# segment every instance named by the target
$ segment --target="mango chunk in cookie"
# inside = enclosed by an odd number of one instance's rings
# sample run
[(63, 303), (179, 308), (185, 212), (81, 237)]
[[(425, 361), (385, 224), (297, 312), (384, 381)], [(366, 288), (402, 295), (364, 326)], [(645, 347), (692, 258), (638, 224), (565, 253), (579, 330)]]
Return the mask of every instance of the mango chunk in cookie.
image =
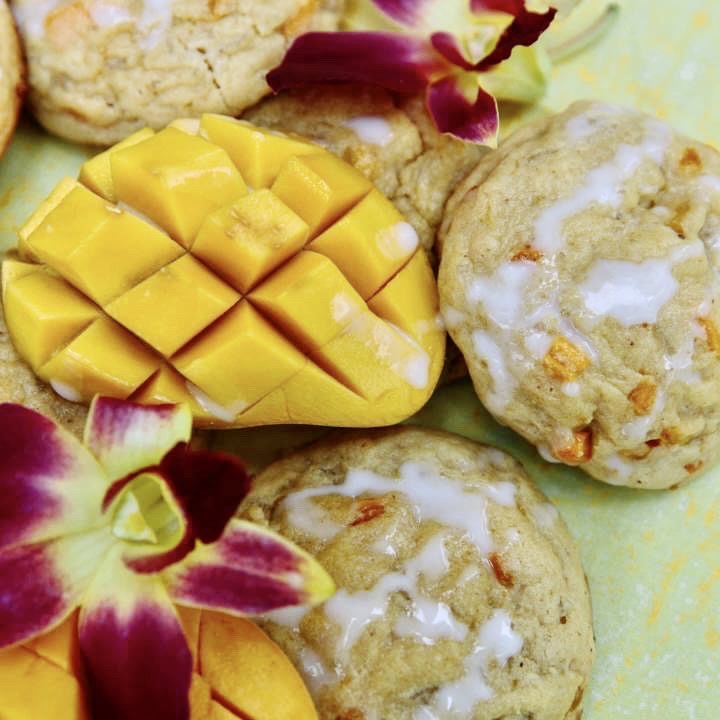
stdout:
[(150, 403), (188, 402), (200, 426), (227, 427), (288, 423), (352, 426), (388, 425), (403, 420), (420, 408), (431, 395), (442, 367), (445, 343), (433, 273), (415, 230), (361, 172), (315, 144), (225, 116), (206, 114), (199, 121), (175, 123), (162, 131), (142, 130), (84, 164), (78, 181), (67, 178), (58, 185), (19, 232), (18, 254), (3, 263), (3, 303), (8, 330), (18, 353), (42, 379), (67, 401), (88, 402), (96, 393)]
[(450, 199), (441, 234), (442, 258), (439, 279), (443, 312), (451, 334), (465, 356), (478, 396), (498, 420), (533, 442), (546, 459), (577, 465), (596, 478), (613, 484), (647, 488), (667, 488), (687, 480), (720, 458), (720, 254), (720, 154), (712, 148), (678, 134), (659, 121), (642, 114), (587, 101), (516, 132), (497, 152), (487, 155)]
[(273, 464), (260, 474), (240, 511), (248, 518), (267, 523), (316, 555), (339, 586), (336, 595), (317, 608), (270, 613), (262, 626), (304, 673), (322, 720), (342, 718), (365, 720), (449, 720), (456, 717), (490, 720), (532, 717), (548, 720), (578, 720), (594, 654), (588, 590), (576, 550), (557, 512), (531, 483), (519, 465), (503, 453), (445, 433), (408, 427), (350, 434), (328, 440)]
[(13, 8), (23, 39), (28, 61), (31, 109), (48, 131), (75, 142), (108, 145), (147, 125), (159, 130), (178, 116), (215, 112), (237, 115), (269, 92), (264, 75), (279, 63), (293, 38), (309, 30), (336, 30), (344, 0), (273, 0), (267, 3), (244, 0), (157, 0), (142, 2), (127, 0), (56, 0), (40, 3), (36, 0), (14, 0)]

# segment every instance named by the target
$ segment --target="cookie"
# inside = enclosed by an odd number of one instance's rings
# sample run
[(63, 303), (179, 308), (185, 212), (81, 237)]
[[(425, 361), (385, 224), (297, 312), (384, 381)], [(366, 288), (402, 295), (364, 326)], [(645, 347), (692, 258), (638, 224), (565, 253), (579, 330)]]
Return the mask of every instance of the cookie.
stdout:
[(245, 118), (257, 124), (303, 135), (334, 152), (363, 172), (398, 208), (415, 228), (426, 250), (432, 248), (447, 198), (459, 181), (463, 179), (487, 151), (484, 147), (462, 142), (436, 130), (420, 98), (395, 99), (383, 89), (339, 86), (321, 86), (287, 92), (267, 99), (245, 113)]
[(37, 0), (15, 0), (13, 7), (24, 41), (29, 65), (30, 103), (38, 119), (49, 131), (73, 141), (105, 145), (116, 142), (142, 126), (161, 127), (181, 116), (194, 116), (204, 112), (237, 114), (270, 91), (264, 79), (266, 73), (279, 63), (292, 38), (310, 29), (335, 30), (344, 0), (275, 0), (266, 3), (249, 0), (162, 0), (154, 2), (131, 0), (56, 0), (38, 5)]
[(24, 92), (24, 83), (23, 79), (24, 71), (22, 55), (12, 15), (5, 0), (0, 0), (0, 156), (5, 151), (16, 125)]
[(339, 592), (319, 609), (274, 612), (261, 622), (264, 628), (304, 673), (322, 720), (428, 720), (460, 717), (477, 720), (508, 720), (527, 716), (545, 720), (577, 719), (593, 659), (593, 642), (588, 591), (576, 550), (559, 515), (509, 456), (447, 433), (408, 427), (349, 434), (325, 441), (273, 464), (258, 476), (241, 512), (256, 522), (266, 523), (314, 554), (335, 579)]
[(594, 477), (612, 484), (661, 489), (679, 484), (715, 462), (720, 454), (720, 303), (717, 278), (720, 271), (720, 153), (643, 114), (586, 101), (516, 132), (498, 151), (485, 157), (450, 199), (441, 234), (442, 256), (439, 278), (442, 310), (451, 335), (465, 356), (478, 395), (494, 416), (535, 444), (546, 459), (578, 465)]

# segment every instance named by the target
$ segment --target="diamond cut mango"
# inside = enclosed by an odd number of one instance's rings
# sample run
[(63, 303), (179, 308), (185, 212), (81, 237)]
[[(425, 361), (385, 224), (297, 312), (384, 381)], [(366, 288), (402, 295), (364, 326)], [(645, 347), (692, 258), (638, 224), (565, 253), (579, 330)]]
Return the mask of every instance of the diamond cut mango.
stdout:
[(437, 323), (438, 301), (433, 273), (413, 231), (398, 212), (362, 175), (333, 155), (305, 140), (267, 131), (234, 119), (207, 115), (198, 122), (180, 122), (157, 133), (143, 130), (84, 165), (80, 182), (64, 179), (22, 228), (19, 245), (21, 260), (10, 258), (3, 264), (3, 298), (9, 331), (17, 350), (39, 375), (67, 399), (87, 402), (95, 392), (147, 403), (187, 402), (199, 427), (240, 427), (276, 423), (297, 423), (363, 427), (398, 423), (419, 409), (429, 397), (441, 372), (445, 335)]

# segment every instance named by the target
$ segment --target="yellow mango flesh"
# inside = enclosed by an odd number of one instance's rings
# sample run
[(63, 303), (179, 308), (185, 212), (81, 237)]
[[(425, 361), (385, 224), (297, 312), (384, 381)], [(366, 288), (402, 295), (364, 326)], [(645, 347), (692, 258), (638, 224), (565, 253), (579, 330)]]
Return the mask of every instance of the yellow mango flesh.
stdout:
[(221, 116), (204, 116), (200, 122), (183, 122), (156, 133), (141, 131), (84, 166), (81, 176), (99, 192), (71, 179), (64, 180), (20, 230), (20, 259), (7, 259), (3, 266), (3, 298), (10, 335), (21, 356), (61, 395), (75, 401), (89, 401), (95, 392), (148, 403), (187, 402), (199, 427), (243, 427), (281, 422), (363, 427), (398, 423), (419, 409), (431, 394), (442, 367), (445, 335), (437, 323), (438, 296), (431, 268), (415, 234), (395, 208), (362, 175), (335, 156), (310, 143)]
[[(302, 679), (280, 648), (250, 621), (188, 608), (177, 608), (194, 658), (194, 670), (190, 692), (191, 720), (317, 720), (317, 713)], [(51, 632), (24, 645), (0, 651), (0, 717), (4, 720), (89, 720), (77, 638), (77, 618), (73, 616)]]
[(135, 145), (153, 136), (155, 132), (150, 128), (144, 128), (134, 133), (111, 148), (86, 161), (81, 167), (79, 179), (82, 184), (97, 194), (112, 202), (116, 201), (111, 165), (111, 155), (119, 150)]
[(190, 245), (207, 214), (238, 198), (247, 192), (240, 173), (222, 148), (175, 128), (167, 128), (148, 139), (110, 154), (110, 159), (116, 197), (121, 201), (136, 208), (164, 228), (186, 248)]

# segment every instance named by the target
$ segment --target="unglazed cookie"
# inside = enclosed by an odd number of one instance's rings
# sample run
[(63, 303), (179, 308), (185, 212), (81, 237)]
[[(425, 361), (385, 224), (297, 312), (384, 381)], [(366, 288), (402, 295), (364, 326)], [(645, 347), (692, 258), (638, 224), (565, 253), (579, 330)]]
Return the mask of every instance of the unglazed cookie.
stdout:
[(442, 257), (439, 280), (443, 313), (450, 332), (465, 356), (478, 395), (495, 417), (534, 443), (547, 459), (578, 465), (594, 477), (613, 484), (661, 489), (680, 483), (717, 460), (720, 452), (720, 315), (717, 277), (720, 270), (720, 153), (676, 133), (667, 126), (643, 114), (592, 103), (577, 103), (564, 113), (522, 129), (482, 161), (451, 198), (442, 231)]
[(328, 148), (364, 173), (398, 208), (414, 226), (427, 250), (432, 248), (448, 196), (488, 150), (483, 147), (463, 142), (437, 132), (420, 98), (394, 100), (388, 92), (378, 88), (331, 86), (310, 88), (287, 92), (267, 99), (246, 113), (245, 118), (257, 124), (302, 135)]
[(409, 427), (349, 434), (326, 441), (273, 464), (256, 478), (254, 490), (240, 510), (248, 518), (267, 524), (312, 552), (332, 575), (340, 590), (319, 609), (274, 613), (261, 624), (305, 674), (322, 720), (448, 720), (459, 717), (476, 720), (556, 720), (580, 718), (582, 697), (593, 661), (593, 642), (588, 591), (578, 556), (560, 516), (508, 455), (445, 433)]
[(10, 140), (16, 124), (24, 91), (23, 72), (23, 60), (15, 27), (11, 13), (5, 0), (0, 0), (0, 156), (4, 152)]
[(13, 9), (24, 40), (28, 59), (31, 106), (41, 123), (50, 131), (73, 141), (100, 144), (112, 144), (144, 125), (160, 128), (180, 116), (191, 116), (206, 112), (237, 114), (270, 91), (264, 79), (266, 72), (279, 63), (292, 38), (310, 29), (332, 30), (336, 27), (344, 0), (275, 0), (266, 3), (253, 0), (77, 0), (14, 0)]

